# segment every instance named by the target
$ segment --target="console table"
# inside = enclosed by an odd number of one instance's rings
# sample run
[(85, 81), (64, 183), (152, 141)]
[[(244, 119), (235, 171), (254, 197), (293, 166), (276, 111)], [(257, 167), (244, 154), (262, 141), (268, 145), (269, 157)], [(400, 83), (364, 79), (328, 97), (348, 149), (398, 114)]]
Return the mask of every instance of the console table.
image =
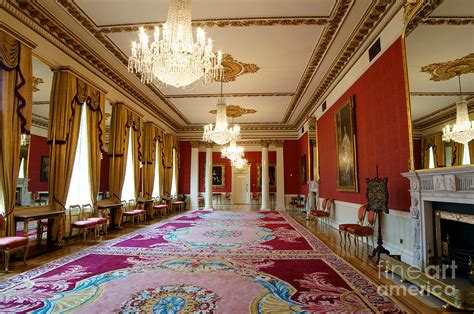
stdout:
[[(16, 207), (14, 213), (15, 225), (16, 227), (17, 222), (23, 222), (24, 226), (23, 232), (25, 237), (28, 237), (28, 223), (31, 221), (38, 221), (44, 219), (48, 219), (48, 223), (47, 242), (48, 245), (57, 244), (61, 245), (60, 241), (53, 241), (52, 236), (52, 228), (54, 220), (61, 218), (65, 219), (65, 210), (53, 210), (48, 206), (30, 206), (28, 207)], [(62, 239), (62, 235), (64, 230), (61, 223), (58, 224), (59, 227), (57, 239)]]

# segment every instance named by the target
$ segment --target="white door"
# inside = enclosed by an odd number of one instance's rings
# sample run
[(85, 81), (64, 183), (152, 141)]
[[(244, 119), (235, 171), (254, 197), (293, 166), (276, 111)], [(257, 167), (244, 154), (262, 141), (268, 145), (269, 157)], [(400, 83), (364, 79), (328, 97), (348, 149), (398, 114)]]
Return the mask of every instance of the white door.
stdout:
[(233, 167), (232, 170), (232, 204), (250, 204), (250, 167), (248, 166), (240, 169)]

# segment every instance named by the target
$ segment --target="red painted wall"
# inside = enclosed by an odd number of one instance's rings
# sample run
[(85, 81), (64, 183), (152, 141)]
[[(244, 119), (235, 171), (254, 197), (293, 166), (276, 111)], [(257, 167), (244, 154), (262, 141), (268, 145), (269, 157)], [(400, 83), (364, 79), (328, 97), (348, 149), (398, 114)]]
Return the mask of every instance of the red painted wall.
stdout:
[[(388, 184), (389, 190), (389, 208), (408, 212), (410, 204), (408, 181), (399, 174), (407, 171), (409, 156), (407, 114), (406, 108), (404, 74), (403, 73), (401, 40), (398, 39), (338, 100), (318, 121), (320, 173), (321, 197), (325, 198), (330, 197), (338, 200), (356, 203), (364, 203), (366, 190), (365, 178), (375, 176), (377, 163), (379, 168), (379, 176), (389, 178)], [(357, 132), (357, 150), (359, 189), (359, 193), (341, 192), (336, 192), (336, 152), (335, 141), (334, 112), (351, 95), (355, 95), (355, 112)]]
[(30, 147), (28, 166), (28, 174), (29, 180), (28, 185), (28, 189), (30, 192), (37, 191), (48, 191), (48, 182), (40, 182), (40, 176), (41, 162), (42, 156), (49, 156), (49, 146), (47, 143), (47, 138), (31, 134)]
[(180, 141), (180, 161), (179, 176), (178, 185), (179, 183), (178, 192), (180, 194), (190, 194), (190, 186), (191, 164), (191, 146), (189, 141)]
[[(261, 152), (245, 152), (244, 158), (246, 158), (250, 164), (251, 188), (251, 192), (261, 192), (261, 187), (257, 185), (257, 164), (261, 164)], [(214, 188), (213, 191), (218, 192), (232, 192), (232, 177), (231, 179), (232, 169), (231, 164), (229, 160), (225, 158), (222, 158), (220, 152), (213, 152), (213, 163), (221, 163), (225, 164), (225, 186), (222, 188)], [(205, 188), (205, 183), (204, 179), (206, 152), (199, 152), (199, 192), (204, 194)], [(269, 165), (276, 165), (276, 151), (269, 151)], [(274, 188), (270, 188), (270, 192), (275, 192), (277, 187), (272, 187)], [(186, 157), (182, 156), (181, 158), (182, 162)], [(188, 174), (187, 179), (189, 183), (190, 178)], [(184, 172), (179, 176), (185, 176)], [(190, 158), (190, 151), (189, 153), (189, 160)], [(190, 166), (188, 171), (190, 172)]]
[[(306, 155), (309, 159), (308, 148), (308, 133), (306, 133), (297, 140), (285, 140), (284, 145), (284, 163), (285, 167), (284, 171), (285, 181), (285, 194), (297, 194), (306, 195), (308, 190), (308, 185), (300, 183), (302, 182), (300, 176), (301, 168), (301, 156)], [(307, 167), (306, 172), (310, 171)]]

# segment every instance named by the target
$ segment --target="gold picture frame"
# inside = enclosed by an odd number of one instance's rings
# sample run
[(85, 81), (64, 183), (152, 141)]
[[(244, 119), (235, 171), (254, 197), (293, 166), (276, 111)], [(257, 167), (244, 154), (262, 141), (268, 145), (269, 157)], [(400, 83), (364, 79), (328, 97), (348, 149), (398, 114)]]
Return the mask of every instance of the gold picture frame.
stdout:
[[(272, 188), (276, 187), (276, 168), (275, 164), (269, 164), (269, 187)], [(262, 182), (262, 178), (261, 174), (262, 174), (261, 168), (261, 164), (259, 163), (257, 163), (257, 186), (260, 187), (261, 187)]]
[(336, 156), (336, 171), (337, 191), (348, 192), (358, 192), (357, 156), (357, 152), (355, 120), (354, 96), (350, 96), (343, 104), (341, 107), (334, 112), (335, 130)]
[(212, 184), (213, 188), (221, 188), (225, 187), (225, 165), (222, 163), (217, 163), (212, 165)]

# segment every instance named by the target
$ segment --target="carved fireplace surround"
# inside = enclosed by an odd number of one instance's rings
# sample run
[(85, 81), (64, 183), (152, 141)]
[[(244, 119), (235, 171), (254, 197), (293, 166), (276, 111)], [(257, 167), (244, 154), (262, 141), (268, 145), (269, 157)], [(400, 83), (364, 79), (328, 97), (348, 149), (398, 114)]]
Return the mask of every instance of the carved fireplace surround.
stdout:
[(410, 187), (411, 203), (410, 212), (412, 220), (413, 244), (413, 264), (423, 269), (427, 264), (428, 259), (435, 249), (434, 243), (435, 233), (435, 228), (434, 224), (432, 202), (442, 202), (466, 204), (474, 204), (474, 166), (443, 168), (403, 173), (402, 175), (410, 180)]

